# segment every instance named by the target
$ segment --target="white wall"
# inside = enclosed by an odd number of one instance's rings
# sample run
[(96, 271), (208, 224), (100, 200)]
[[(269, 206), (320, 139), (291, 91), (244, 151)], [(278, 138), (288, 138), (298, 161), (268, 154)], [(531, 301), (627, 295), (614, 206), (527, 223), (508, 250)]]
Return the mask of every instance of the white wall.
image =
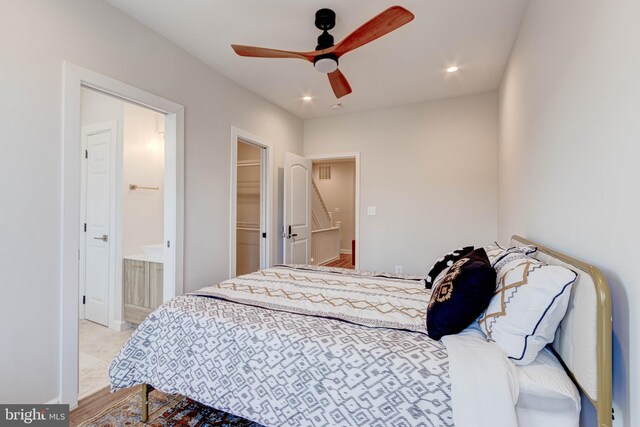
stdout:
[[(304, 123), (304, 154), (309, 155), (360, 151), (361, 158), (360, 249), (361, 268), (392, 271), (396, 265), (404, 265), (404, 272), (425, 274), (432, 263), (445, 252), (465, 244), (481, 244), (493, 241), (497, 236), (497, 161), (498, 119), (497, 93), (470, 96), (309, 120)], [(377, 216), (367, 216), (367, 206), (377, 206)]]
[[(302, 121), (233, 82), (101, 0), (3, 0), (0, 4), (0, 91), (3, 101), (0, 105), (0, 127), (4, 133), (0, 141), (0, 190), (2, 205), (0, 212), (0, 286), (3, 292), (0, 304), (0, 401), (5, 403), (20, 402), (47, 402), (59, 396), (60, 354), (61, 226), (62, 136), (62, 63), (66, 60), (107, 75), (182, 104), (185, 108), (185, 252), (184, 274), (185, 292), (225, 278), (228, 273), (230, 142), (232, 125), (274, 142), (275, 166), (281, 169), (284, 151), (302, 153)], [(274, 206), (281, 206), (281, 193), (277, 195)]]
[[(340, 250), (350, 252), (352, 248), (352, 242), (355, 238), (355, 161), (340, 161), (336, 162), (323, 162), (313, 163), (313, 178), (316, 184), (328, 211), (333, 213), (334, 221), (341, 221), (341, 241)], [(319, 180), (319, 165), (328, 165), (332, 168), (330, 180)], [(337, 207), (340, 212), (335, 212)]]
[[(499, 236), (505, 243), (511, 234), (517, 233), (586, 260), (601, 268), (608, 279), (613, 301), (614, 405), (617, 426), (640, 426), (639, 398), (640, 370), (638, 345), (640, 336), (638, 308), (640, 301), (637, 266), (640, 255), (639, 236), (640, 200), (638, 196), (640, 147), (640, 24), (640, 3), (636, 0), (617, 0), (609, 2), (594, 0), (536, 0), (530, 2), (503, 83), (500, 96), (500, 147)], [(587, 410), (584, 425), (595, 425), (591, 411)]]
[[(158, 132), (163, 129), (164, 115), (130, 103), (124, 103), (123, 183), (122, 193), (123, 197), (123, 256), (143, 253), (142, 245), (162, 244), (164, 240), (164, 160), (164, 135)], [(159, 187), (160, 190), (130, 189), (130, 184), (148, 187)]]

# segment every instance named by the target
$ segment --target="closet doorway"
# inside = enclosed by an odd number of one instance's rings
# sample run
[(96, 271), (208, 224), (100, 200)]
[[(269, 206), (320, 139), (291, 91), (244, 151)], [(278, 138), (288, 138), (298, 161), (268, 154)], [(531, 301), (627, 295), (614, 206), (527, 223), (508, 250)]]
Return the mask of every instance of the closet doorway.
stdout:
[(230, 255), (229, 276), (233, 277), (251, 273), (270, 266), (270, 244), (271, 240), (270, 231), (270, 209), (271, 169), (269, 165), (270, 157), (270, 144), (259, 138), (234, 128), (232, 132), (231, 187), (230, 238)]

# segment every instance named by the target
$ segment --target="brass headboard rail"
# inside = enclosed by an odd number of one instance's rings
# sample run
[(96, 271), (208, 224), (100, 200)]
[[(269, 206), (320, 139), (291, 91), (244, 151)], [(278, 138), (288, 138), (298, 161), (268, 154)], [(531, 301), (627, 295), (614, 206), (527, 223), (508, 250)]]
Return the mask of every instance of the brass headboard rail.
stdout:
[[(533, 245), (537, 247), (538, 251), (567, 264), (571, 265), (584, 272), (590, 276), (595, 287), (597, 306), (597, 340), (597, 395), (595, 399), (590, 396), (574, 373), (567, 367), (570, 376), (592, 403), (597, 412), (598, 426), (603, 427), (612, 427), (612, 309), (610, 293), (607, 281), (603, 274), (597, 267), (517, 235), (513, 235), (511, 241), (525, 245)], [(568, 363), (563, 364), (568, 367)]]

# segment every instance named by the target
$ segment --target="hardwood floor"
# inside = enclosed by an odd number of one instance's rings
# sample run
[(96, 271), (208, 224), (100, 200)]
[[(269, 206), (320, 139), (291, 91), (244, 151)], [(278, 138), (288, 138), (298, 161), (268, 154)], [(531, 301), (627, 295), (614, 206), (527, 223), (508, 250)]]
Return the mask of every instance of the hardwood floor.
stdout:
[(78, 407), (71, 411), (70, 416), (70, 426), (74, 427), (98, 414), (114, 404), (126, 398), (130, 395), (141, 391), (140, 386), (137, 386), (121, 390), (111, 394), (108, 386), (95, 393), (79, 401)]
[(343, 268), (354, 269), (354, 266), (352, 264), (352, 255), (350, 254), (340, 254), (340, 259), (327, 264), (327, 266), (332, 267), (338, 267)]

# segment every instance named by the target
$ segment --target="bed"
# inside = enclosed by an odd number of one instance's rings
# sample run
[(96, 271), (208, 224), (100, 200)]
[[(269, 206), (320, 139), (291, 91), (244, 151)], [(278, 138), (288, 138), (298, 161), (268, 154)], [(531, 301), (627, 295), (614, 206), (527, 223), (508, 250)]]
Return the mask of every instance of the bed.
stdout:
[[(152, 387), (167, 393), (184, 395), (202, 403), (268, 426), (391, 426), (444, 426), (480, 424), (481, 418), (463, 421), (461, 414), (477, 411), (479, 405), (492, 425), (505, 425), (515, 419), (520, 427), (563, 420), (563, 425), (576, 425), (581, 405), (576, 385), (596, 408), (599, 426), (611, 426), (611, 310), (607, 284), (601, 273), (594, 267), (514, 235), (513, 245), (537, 245), (536, 257), (549, 264), (567, 265), (579, 274), (577, 285), (573, 287), (569, 308), (552, 346), (540, 353), (533, 364), (515, 369), (495, 355), (473, 326), (456, 338), (455, 344), (431, 340), (425, 333), (425, 313), (430, 294), (419, 277), (389, 275), (310, 266), (279, 266), (229, 280), (168, 301), (141, 323), (110, 367), (112, 391), (142, 383), (144, 422), (146, 418), (146, 398)], [(478, 400), (463, 396), (477, 390)], [(482, 359), (482, 370), (472, 363)]]

